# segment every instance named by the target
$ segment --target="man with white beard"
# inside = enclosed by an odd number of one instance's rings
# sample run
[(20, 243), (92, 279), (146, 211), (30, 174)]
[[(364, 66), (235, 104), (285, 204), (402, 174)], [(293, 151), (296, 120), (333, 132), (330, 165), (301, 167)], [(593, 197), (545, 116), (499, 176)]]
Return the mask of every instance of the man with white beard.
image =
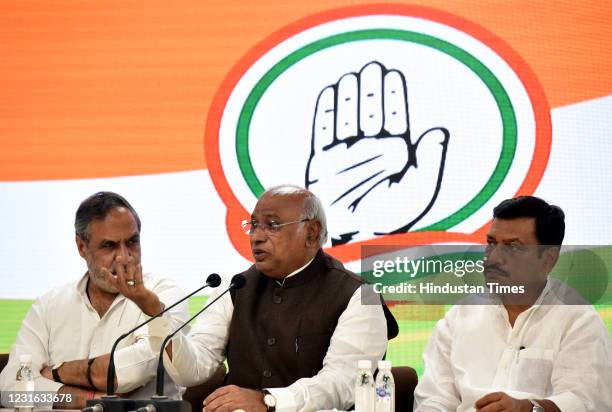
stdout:
[[(54, 288), (37, 299), (26, 316), (10, 354), (9, 362), (0, 376), (0, 390), (4, 392), (15, 390), (15, 378), (21, 355), (31, 354), (37, 392), (55, 393), (64, 402), (55, 402), (54, 408), (82, 409), (87, 401), (105, 392), (110, 351), (115, 340), (121, 335), (185, 295), (172, 281), (142, 273), (140, 239), (141, 223), (137, 213), (125, 198), (113, 192), (99, 192), (85, 199), (78, 208), (75, 220), (76, 243), (79, 254), (87, 263), (87, 272), (76, 282)], [(157, 359), (148, 342), (148, 330), (146, 325), (130, 335), (118, 345), (114, 359), (116, 367), (115, 389), (117, 393), (136, 398), (146, 398), (154, 394)], [(183, 323), (189, 317), (186, 302), (166, 313), (171, 324)], [(166, 392), (170, 396), (179, 397), (179, 388), (168, 378)]]

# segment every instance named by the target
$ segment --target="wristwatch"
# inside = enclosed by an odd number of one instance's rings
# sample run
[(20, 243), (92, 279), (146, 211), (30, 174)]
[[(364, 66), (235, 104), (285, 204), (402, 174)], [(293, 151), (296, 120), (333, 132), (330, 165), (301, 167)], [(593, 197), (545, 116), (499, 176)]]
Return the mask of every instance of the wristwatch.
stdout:
[(532, 412), (545, 412), (545, 409), (538, 403), (535, 400), (529, 399), (532, 405)]
[(264, 389), (262, 391), (264, 395), (263, 401), (267, 408), (267, 411), (271, 412), (275, 412), (276, 406), (276, 399), (268, 390)]
[(59, 368), (62, 366), (63, 362), (61, 362), (53, 366), (51, 370), (53, 378), (54, 381), (60, 383), (64, 383), (61, 379), (58, 372)]

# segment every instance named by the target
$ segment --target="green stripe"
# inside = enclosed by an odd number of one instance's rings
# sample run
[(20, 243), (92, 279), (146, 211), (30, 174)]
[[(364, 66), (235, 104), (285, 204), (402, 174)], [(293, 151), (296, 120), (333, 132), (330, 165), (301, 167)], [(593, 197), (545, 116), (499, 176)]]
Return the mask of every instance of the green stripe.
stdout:
[[(428, 337), (435, 325), (436, 321), (424, 321), (399, 318), (398, 323), (401, 333), (396, 339), (389, 342), (387, 357), (395, 366), (406, 365), (413, 367), (421, 377), (423, 369), (422, 356), (427, 340), (423, 335), (425, 331)], [(0, 300), (0, 342), (0, 353), (8, 353), (13, 345), (22, 320), (33, 302), (32, 300)], [(189, 310), (192, 315), (205, 304), (207, 297), (203, 296), (197, 296), (189, 300)], [(607, 316), (612, 305), (595, 306), (603, 316), (602, 317), (608, 329), (612, 334), (612, 316)], [(414, 334), (415, 338), (411, 339)]]
[(33, 302), (33, 300), (0, 300), (0, 353), (7, 353), (15, 342), (17, 333), (26, 314)]

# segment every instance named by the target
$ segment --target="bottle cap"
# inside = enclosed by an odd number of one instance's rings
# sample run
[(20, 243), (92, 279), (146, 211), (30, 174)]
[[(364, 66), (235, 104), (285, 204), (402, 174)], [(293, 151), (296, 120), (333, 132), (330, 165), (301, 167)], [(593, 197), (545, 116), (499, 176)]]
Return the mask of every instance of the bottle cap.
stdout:
[(359, 360), (358, 363), (358, 368), (361, 369), (371, 369), (372, 363), (370, 360)]
[(20, 363), (31, 363), (32, 361), (32, 355), (28, 354), (24, 354), (19, 356)]
[(391, 361), (386, 360), (382, 360), (378, 362), (378, 369), (381, 370), (390, 370), (392, 366), (392, 365)]

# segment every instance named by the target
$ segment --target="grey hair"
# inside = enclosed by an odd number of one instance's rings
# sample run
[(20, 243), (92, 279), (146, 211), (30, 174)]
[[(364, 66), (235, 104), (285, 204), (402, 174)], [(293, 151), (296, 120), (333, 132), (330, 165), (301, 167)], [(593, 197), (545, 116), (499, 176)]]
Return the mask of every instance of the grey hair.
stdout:
[(128, 209), (133, 215), (137, 225), (139, 234), (141, 230), (141, 222), (137, 213), (131, 205), (125, 198), (118, 194), (113, 192), (103, 191), (105, 192), (98, 192), (90, 196), (81, 203), (76, 213), (75, 220), (75, 234), (88, 243), (90, 235), (90, 224), (92, 220), (100, 219), (104, 219), (111, 209), (121, 207)]
[(317, 221), (320, 223), (321, 227), (318, 242), (321, 247), (327, 242), (328, 236), (327, 224), (325, 212), (321, 201), (316, 195), (304, 188), (296, 185), (285, 184), (281, 185), (275, 186), (265, 191), (264, 195), (276, 196), (304, 195), (303, 208), (301, 219), (305, 219)]

